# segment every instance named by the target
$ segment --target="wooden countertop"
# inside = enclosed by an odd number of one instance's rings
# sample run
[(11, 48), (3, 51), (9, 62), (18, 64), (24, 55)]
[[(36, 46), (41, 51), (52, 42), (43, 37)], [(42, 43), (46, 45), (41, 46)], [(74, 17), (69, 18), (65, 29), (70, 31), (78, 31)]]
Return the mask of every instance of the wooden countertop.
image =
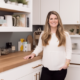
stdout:
[(14, 68), (28, 63), (38, 60), (42, 58), (42, 52), (36, 57), (32, 58), (34, 59), (30, 59), (26, 60), (28, 59), (25, 60), (23, 57), (27, 55), (31, 54), (32, 51), (28, 51), (26, 52), (21, 52), (9, 53), (10, 54), (0, 56), (0, 72), (1, 72)]

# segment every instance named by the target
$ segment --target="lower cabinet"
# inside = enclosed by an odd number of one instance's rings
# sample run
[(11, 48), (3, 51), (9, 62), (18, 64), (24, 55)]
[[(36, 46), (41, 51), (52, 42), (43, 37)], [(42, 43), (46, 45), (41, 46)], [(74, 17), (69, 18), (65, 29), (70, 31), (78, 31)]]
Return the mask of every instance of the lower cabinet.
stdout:
[(33, 74), (28, 74), (30, 75), (23, 76), (22, 78), (16, 79), (19, 80), (33, 80), (33, 76), (32, 78)]
[(42, 67), (41, 63), (43, 62), (40, 60), (39, 60), (32, 62), (18, 67), (5, 71), (0, 73), (0, 80), (40, 80), (40, 76)]
[(80, 80), (80, 65), (70, 65), (68, 68), (67, 74), (65, 80)]
[(16, 80), (40, 80), (41, 73), (41, 69), (39, 69), (39, 70), (29, 74), (18, 79)]
[(41, 74), (41, 69), (39, 69), (39, 70), (33, 73), (33, 79), (31, 80), (40, 80)]

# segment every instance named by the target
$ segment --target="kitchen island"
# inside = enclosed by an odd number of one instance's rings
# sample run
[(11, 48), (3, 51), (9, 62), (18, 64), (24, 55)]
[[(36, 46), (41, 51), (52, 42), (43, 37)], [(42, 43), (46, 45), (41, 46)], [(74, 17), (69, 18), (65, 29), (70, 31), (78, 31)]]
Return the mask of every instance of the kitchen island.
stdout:
[[(32, 53), (33, 49), (32, 51), (22, 52), (8, 53), (10, 54), (0, 56), (0, 80), (2, 79), (3, 80), (11, 80), (9, 79), (14, 80), (22, 80), (17, 78), (22, 77), (35, 71), (39, 69), (40, 71), (41, 69), (42, 65), (41, 67), (42, 52), (36, 57), (32, 58), (34, 59), (30, 59), (26, 60), (28, 59), (25, 60), (23, 57)], [(6, 73), (7, 75), (9, 72), (9, 76), (12, 76), (12, 78), (6, 77)], [(11, 75), (16, 74), (17, 75), (18, 73), (18, 76), (16, 77)], [(24, 72), (26, 68), (27, 72), (26, 73)], [(23, 72), (22, 74), (20, 73)], [(7, 78), (4, 78), (5, 77)], [(13, 78), (14, 77), (16, 78)]]

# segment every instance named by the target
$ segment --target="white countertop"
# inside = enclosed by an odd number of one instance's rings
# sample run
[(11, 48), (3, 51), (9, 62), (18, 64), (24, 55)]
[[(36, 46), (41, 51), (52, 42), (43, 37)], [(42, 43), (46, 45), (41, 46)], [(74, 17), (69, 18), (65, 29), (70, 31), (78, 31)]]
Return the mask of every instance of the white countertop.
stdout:
[(80, 50), (72, 50), (72, 54), (80, 54)]

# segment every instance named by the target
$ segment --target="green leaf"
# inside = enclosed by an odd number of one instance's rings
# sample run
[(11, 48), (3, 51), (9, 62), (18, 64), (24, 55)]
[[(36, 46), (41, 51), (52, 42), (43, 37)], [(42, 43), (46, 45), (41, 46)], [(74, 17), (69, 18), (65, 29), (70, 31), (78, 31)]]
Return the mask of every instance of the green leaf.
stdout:
[(12, 2), (17, 2), (17, 0), (8, 0)]

